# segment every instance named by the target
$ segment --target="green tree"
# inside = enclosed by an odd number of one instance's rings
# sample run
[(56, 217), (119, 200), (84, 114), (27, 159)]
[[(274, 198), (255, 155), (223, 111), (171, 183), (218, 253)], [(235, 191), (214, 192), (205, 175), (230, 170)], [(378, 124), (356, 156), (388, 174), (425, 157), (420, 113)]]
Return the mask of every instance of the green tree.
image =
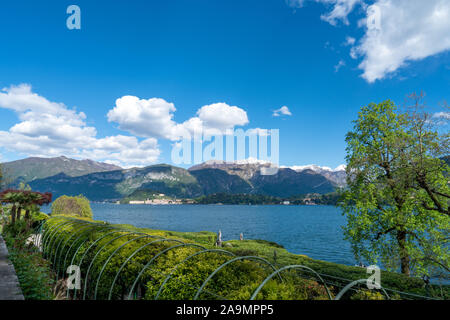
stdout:
[(64, 195), (56, 199), (52, 204), (52, 215), (67, 215), (81, 217), (92, 218), (93, 216), (89, 201), (87, 198), (81, 195), (72, 197)]
[[(365, 259), (373, 263), (380, 261), (390, 270), (401, 270), (402, 274), (410, 275), (413, 271), (416, 275), (429, 274), (434, 266), (448, 270), (449, 262), (448, 239), (449, 227), (449, 216), (439, 211), (448, 210), (448, 199), (437, 193), (449, 191), (443, 172), (449, 168), (444, 162), (434, 157), (439, 144), (439, 134), (425, 129), (419, 134), (411, 116), (406, 113), (399, 113), (393, 102), (388, 100), (378, 104), (373, 103), (362, 108), (352, 130), (346, 135), (347, 149), (347, 189), (343, 194), (340, 204), (347, 219), (347, 224), (344, 228), (345, 237), (350, 241), (356, 257)], [(420, 179), (425, 181), (427, 187), (434, 191), (434, 200)]]
[(30, 223), (31, 216), (31, 212), (39, 212), (39, 206), (50, 203), (52, 198), (52, 193), (44, 193), (28, 191), (8, 189), (0, 193), (0, 203), (3, 203), (11, 205), (10, 211), (11, 219), (10, 218), (11, 224), (15, 224), (16, 220), (20, 220), (21, 218), (22, 210), (25, 210), (25, 220)]

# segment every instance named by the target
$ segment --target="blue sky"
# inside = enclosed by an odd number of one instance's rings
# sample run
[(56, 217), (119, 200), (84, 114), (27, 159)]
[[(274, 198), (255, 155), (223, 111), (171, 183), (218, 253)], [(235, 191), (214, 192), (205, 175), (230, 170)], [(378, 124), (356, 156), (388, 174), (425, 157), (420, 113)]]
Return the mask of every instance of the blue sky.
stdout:
[[(171, 132), (162, 132), (169, 127), (186, 127), (189, 120), (201, 121), (209, 127), (232, 128), (275, 128), (280, 130), (280, 165), (314, 164), (335, 167), (345, 162), (345, 136), (362, 105), (390, 98), (402, 106), (408, 93), (422, 90), (426, 92), (426, 103), (437, 113), (439, 103), (450, 100), (450, 4), (445, 1), (421, 1), (295, 0), (269, 0), (79, 1), (16, 1), (4, 2), (0, 11), (1, 48), (0, 53), (0, 88), (5, 88), (0, 94), (0, 150), (3, 162), (31, 156), (67, 156), (113, 162), (124, 166), (171, 162), (170, 153), (176, 140)], [(370, 34), (364, 22), (369, 5), (378, 5), (381, 11), (380, 34)], [(67, 6), (77, 4), (81, 10), (81, 30), (69, 30), (66, 26)], [(273, 112), (285, 105), (292, 115), (273, 116)], [(144, 124), (132, 120), (133, 111), (139, 119), (150, 117)], [(134, 96), (135, 100), (123, 99), (120, 106), (116, 100), (125, 96)], [(415, 17), (415, 26), (411, 26), (408, 17)], [(398, 21), (394, 31), (391, 21)], [(430, 18), (437, 23), (429, 27)]]

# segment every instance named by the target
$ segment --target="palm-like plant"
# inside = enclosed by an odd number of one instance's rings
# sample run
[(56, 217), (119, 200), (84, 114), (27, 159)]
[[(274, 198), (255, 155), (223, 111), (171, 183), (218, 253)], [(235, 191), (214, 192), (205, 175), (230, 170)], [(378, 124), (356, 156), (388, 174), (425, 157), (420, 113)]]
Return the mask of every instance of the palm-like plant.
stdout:
[(9, 189), (0, 193), (0, 202), (2, 203), (13, 204), (10, 211), (11, 219), (11, 223), (14, 224), (16, 220), (20, 220), (21, 216), (21, 213), (23, 209), (26, 211), (25, 215), (25, 219), (28, 220), (30, 219), (30, 212), (37, 206), (50, 203), (52, 199), (52, 194), (48, 192), (44, 193), (29, 191), (17, 190)]

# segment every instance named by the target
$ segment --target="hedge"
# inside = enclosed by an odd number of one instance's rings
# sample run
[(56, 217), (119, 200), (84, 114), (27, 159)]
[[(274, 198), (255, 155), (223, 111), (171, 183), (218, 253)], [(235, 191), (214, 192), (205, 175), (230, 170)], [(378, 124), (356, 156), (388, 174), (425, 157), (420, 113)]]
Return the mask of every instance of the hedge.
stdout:
[[(102, 222), (94, 222), (60, 216), (47, 219), (43, 228), (42, 246), (45, 257), (51, 262), (59, 278), (66, 277), (66, 270), (69, 265), (79, 265), (81, 272), (81, 290), (69, 290), (69, 297), (80, 299), (128, 299), (133, 284), (141, 271), (143, 272), (129, 298), (138, 299), (193, 299), (206, 278), (221, 265), (239, 256), (255, 256), (266, 259), (238, 260), (221, 269), (206, 285), (197, 298), (202, 299), (248, 299), (264, 279), (274, 271), (268, 262), (277, 269), (288, 264), (301, 264), (309, 267), (320, 273), (325, 280), (332, 296), (336, 295), (342, 288), (352, 280), (368, 277), (364, 269), (319, 261), (303, 256), (288, 253), (285, 249), (277, 245), (262, 241), (230, 241), (225, 250), (219, 251), (214, 247), (215, 236), (212, 232), (185, 233), (143, 229), (122, 225), (112, 225)], [(255, 299), (273, 299), (294, 300), (328, 299), (327, 291), (318, 277), (310, 272), (296, 270), (282, 271), (282, 282), (275, 276), (262, 289)], [(391, 289), (404, 290), (424, 295), (425, 291), (422, 282), (392, 273), (382, 272), (383, 285), (388, 284)], [(384, 295), (369, 293), (361, 287), (345, 295), (344, 299), (383, 299)], [(389, 295), (394, 298), (400, 298), (399, 294), (389, 291)], [(273, 250), (278, 250), (277, 258), (271, 257)]]
[[(233, 258), (232, 254), (215, 251), (201, 253), (181, 264), (183, 260), (197, 252), (215, 248), (211, 245), (201, 245), (192, 241), (192, 234), (182, 237), (162, 237), (159, 232), (138, 234), (137, 231), (120, 229), (112, 225), (77, 220), (64, 217), (52, 217), (44, 224), (42, 246), (45, 257), (53, 264), (53, 268), (60, 278), (66, 276), (65, 271), (70, 264), (79, 265), (81, 272), (81, 290), (73, 290), (69, 293), (72, 298), (101, 299), (108, 299), (111, 287), (118, 272), (121, 269), (111, 295), (111, 299), (127, 299), (130, 289), (140, 271), (154, 257), (154, 261), (143, 273), (132, 295), (132, 299), (155, 299), (164, 279), (174, 270), (173, 274), (160, 292), (159, 299), (192, 299), (203, 282), (218, 266)], [(263, 280), (274, 271), (268, 265), (260, 261), (242, 260), (233, 263), (225, 267), (210, 280), (198, 299), (248, 299)], [(276, 279), (268, 282), (256, 299), (328, 299), (325, 288), (313, 279), (294, 277), (295, 272), (283, 272), (284, 283)], [(135, 252), (137, 252), (129, 262), (124, 262)]]

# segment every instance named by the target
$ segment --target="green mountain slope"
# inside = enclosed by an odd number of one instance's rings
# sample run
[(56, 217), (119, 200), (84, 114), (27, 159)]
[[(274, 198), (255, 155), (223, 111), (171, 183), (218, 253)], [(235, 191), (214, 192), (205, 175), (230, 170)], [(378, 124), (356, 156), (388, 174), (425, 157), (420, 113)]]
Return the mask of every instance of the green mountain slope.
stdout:
[(321, 194), (333, 192), (335, 188), (334, 184), (328, 179), (321, 175), (309, 170), (299, 172), (286, 168), (278, 170), (277, 174), (273, 175), (261, 175), (258, 171), (250, 180), (253, 185), (255, 190), (254, 193), (279, 197), (288, 197), (311, 193), (317, 193)]
[(121, 168), (115, 165), (97, 162), (90, 160), (76, 160), (61, 156), (62, 157), (50, 158), (43, 158), (33, 157), (10, 162), (2, 163), (2, 167), (6, 182), (13, 184), (18, 184), (19, 182), (23, 182), (27, 183), (34, 180), (48, 177), (63, 173), (68, 176), (74, 177), (96, 172), (102, 172), (116, 170), (120, 170)]
[(143, 189), (163, 193), (175, 197), (196, 197), (201, 195), (201, 189), (194, 177), (189, 174), (187, 170), (167, 165), (156, 165), (143, 168), (134, 168), (130, 169), (105, 172), (99, 172), (77, 177), (70, 177), (64, 174), (60, 174), (47, 178), (34, 180), (30, 184), (33, 190), (41, 191), (45, 190), (53, 193), (55, 198), (63, 194), (72, 195), (82, 194), (91, 200), (95, 201), (112, 200), (118, 200), (133, 193), (134, 191)]
[(188, 170), (164, 164), (160, 164), (141, 168), (136, 168), (90, 173), (85, 175), (71, 176), (66, 173), (61, 173), (40, 179), (35, 179), (29, 182), (33, 190), (44, 192), (52, 192), (55, 198), (63, 194), (70, 195), (82, 194), (94, 201), (106, 201), (119, 200), (131, 195), (136, 191), (145, 191), (133, 195), (149, 194), (153, 192), (162, 193), (170, 197), (179, 198), (192, 198), (219, 193), (263, 195), (286, 198), (303, 194), (314, 193), (324, 194), (335, 190), (335, 184), (322, 175), (309, 170), (299, 172), (286, 168), (280, 168), (276, 175), (261, 175), (258, 167), (247, 164), (243, 166), (235, 165), (231, 170), (227, 167), (215, 168), (200, 166), (192, 170)]
[(249, 193), (253, 192), (253, 187), (248, 181), (243, 179), (237, 175), (229, 174), (223, 170), (210, 168), (189, 171), (191, 175), (195, 176), (201, 187), (204, 195), (207, 195), (219, 193), (229, 193), (234, 194), (245, 193)]

